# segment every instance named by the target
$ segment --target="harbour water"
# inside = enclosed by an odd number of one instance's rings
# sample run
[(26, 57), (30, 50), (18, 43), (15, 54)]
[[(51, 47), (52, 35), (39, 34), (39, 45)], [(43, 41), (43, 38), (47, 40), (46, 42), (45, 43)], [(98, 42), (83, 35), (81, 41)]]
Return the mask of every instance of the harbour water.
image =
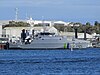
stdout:
[(71, 50), (0, 50), (0, 75), (100, 75), (100, 48), (89, 48), (87, 49), (69, 51)]

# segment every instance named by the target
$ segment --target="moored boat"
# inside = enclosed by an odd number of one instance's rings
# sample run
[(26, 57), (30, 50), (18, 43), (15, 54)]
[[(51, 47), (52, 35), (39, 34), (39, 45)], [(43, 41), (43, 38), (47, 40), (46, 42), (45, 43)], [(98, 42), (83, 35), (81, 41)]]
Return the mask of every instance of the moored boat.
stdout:
[(22, 39), (19, 41), (14, 42), (16, 43), (12, 43), (10, 42), (9, 48), (13, 48), (28, 49), (71, 49), (71, 48), (75, 49), (78, 48), (76, 49), (86, 48), (90, 47), (90, 42), (89, 41), (74, 39), (68, 40), (66, 36), (61, 36), (54, 33), (48, 32), (46, 31), (40, 32), (35, 35), (34, 35), (34, 31), (32, 36), (30, 36), (25, 37), (24, 33), (25, 34), (26, 34), (25, 31), (21, 34), (23, 34), (21, 37)]

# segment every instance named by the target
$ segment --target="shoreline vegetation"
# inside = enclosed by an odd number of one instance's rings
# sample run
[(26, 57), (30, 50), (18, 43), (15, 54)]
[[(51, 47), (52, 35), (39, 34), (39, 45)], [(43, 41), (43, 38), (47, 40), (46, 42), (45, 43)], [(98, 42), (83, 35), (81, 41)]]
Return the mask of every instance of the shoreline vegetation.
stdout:
[[(75, 23), (73, 22), (69, 23), (67, 26), (61, 25), (54, 25), (55, 28), (60, 32), (73, 32), (75, 28), (76, 29), (77, 29), (79, 33), (84, 33), (82, 32), (86, 31), (86, 33), (91, 34), (95, 33), (100, 34), (100, 24), (97, 20), (96, 22), (95, 20), (94, 25), (91, 25), (88, 21), (86, 24), (78, 23), (80, 22)], [(19, 21), (20, 22), (13, 21), (9, 21), (9, 24), (3, 25), (3, 28), (8, 27), (30, 27), (30, 24), (25, 22)], [(35, 27), (44, 26), (40, 24), (39, 24), (38, 25), (34, 25), (34, 27)], [(73, 24), (73, 26), (70, 25)], [(79, 26), (76, 26), (77, 25)]]

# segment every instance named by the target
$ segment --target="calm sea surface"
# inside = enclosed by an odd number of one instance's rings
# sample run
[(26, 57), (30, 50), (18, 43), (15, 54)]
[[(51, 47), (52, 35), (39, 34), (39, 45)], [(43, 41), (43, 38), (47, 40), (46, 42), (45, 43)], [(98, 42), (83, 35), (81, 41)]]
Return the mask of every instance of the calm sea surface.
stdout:
[(88, 48), (90, 49), (78, 50), (71, 51), (69, 50), (0, 50), (0, 75), (100, 75), (100, 48)]

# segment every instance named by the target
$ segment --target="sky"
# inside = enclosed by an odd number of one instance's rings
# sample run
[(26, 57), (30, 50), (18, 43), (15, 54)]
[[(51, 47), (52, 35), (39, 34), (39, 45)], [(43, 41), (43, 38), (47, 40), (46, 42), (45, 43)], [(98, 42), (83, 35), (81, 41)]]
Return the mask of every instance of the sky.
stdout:
[(100, 21), (100, 0), (0, 0), (0, 20), (15, 20), (15, 8), (18, 8), (18, 19), (22, 19), (22, 20), (26, 19), (26, 18), (31, 16), (34, 19), (38, 20), (42, 20), (44, 17), (44, 20), (61, 20), (67, 22), (79, 22), (84, 23), (88, 22), (92, 23), (96, 21)]

